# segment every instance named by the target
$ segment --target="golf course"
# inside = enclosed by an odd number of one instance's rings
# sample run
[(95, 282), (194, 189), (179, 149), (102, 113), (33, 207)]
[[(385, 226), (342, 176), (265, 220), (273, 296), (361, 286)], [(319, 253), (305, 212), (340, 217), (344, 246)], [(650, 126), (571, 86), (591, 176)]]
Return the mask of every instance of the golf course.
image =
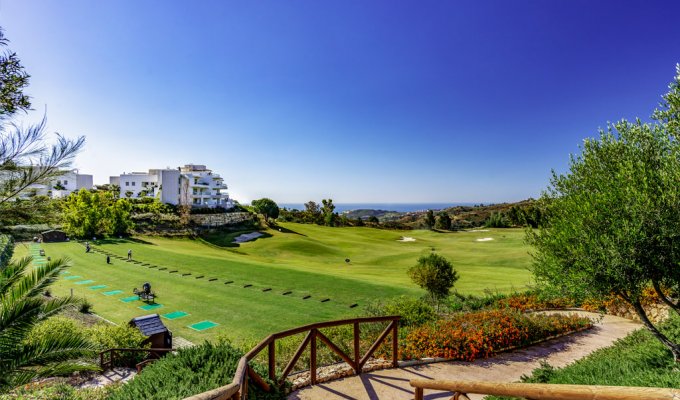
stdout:
[[(304, 224), (282, 223), (275, 228), (262, 231), (264, 235), (256, 240), (236, 245), (231, 242), (237, 234), (216, 234), (200, 239), (149, 237), (136, 237), (129, 239), (109, 239), (90, 242), (93, 251), (87, 253), (83, 242), (18, 244), (14, 256), (34, 255), (36, 266), (47, 258), (69, 257), (72, 265), (52, 287), (52, 294), (60, 296), (70, 293), (87, 299), (93, 306), (93, 312), (115, 323), (127, 323), (131, 318), (152, 313), (159, 313), (173, 333), (196, 343), (221, 335), (236, 340), (257, 340), (273, 332), (309, 323), (359, 315), (367, 303), (403, 295), (422, 296), (425, 292), (411, 282), (406, 272), (421, 255), (434, 251), (450, 260), (460, 277), (454, 289), (462, 293), (480, 293), (486, 290), (505, 292), (523, 288), (530, 283), (530, 260), (522, 229), (485, 229), (461, 232), (411, 231), (384, 230), (365, 227), (328, 227)], [(148, 281), (156, 295), (155, 304), (147, 304), (133, 295), (133, 288), (140, 288)], [(127, 260), (128, 250), (132, 250), (132, 261)], [(39, 249), (45, 250), (45, 257), (39, 257)], [(106, 263), (106, 254), (110, 254), (111, 264)]]

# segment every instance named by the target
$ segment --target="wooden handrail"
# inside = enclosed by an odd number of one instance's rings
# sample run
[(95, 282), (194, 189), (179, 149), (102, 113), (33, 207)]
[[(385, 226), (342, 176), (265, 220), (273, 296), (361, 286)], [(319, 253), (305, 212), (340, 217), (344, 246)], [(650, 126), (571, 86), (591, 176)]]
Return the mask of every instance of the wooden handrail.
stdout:
[[(99, 352), (100, 362), (100, 367), (105, 370), (107, 366), (112, 368), (114, 363), (115, 357), (116, 354), (122, 352), (130, 352), (134, 353), (136, 352), (155, 353), (159, 353), (161, 354), (176, 351), (176, 349), (160, 348), (112, 348)], [(106, 361), (104, 355), (108, 353), (110, 358)]]
[(415, 388), (415, 400), (423, 400), (424, 389), (447, 391), (454, 393), (454, 398), (465, 398), (470, 393), (486, 395), (511, 396), (537, 400), (668, 400), (680, 398), (680, 389), (638, 387), (585, 385), (549, 384), (509, 383), (478, 381), (458, 381), (414, 379), (410, 381), (410, 385)]
[[(387, 337), (391, 332), (392, 336), (392, 365), (396, 367), (398, 358), (398, 324), (401, 316), (384, 316), (380, 317), (366, 317), (323, 322), (306, 325), (275, 333), (269, 335), (244, 355), (240, 360), (231, 383), (221, 387), (186, 398), (185, 400), (226, 400), (247, 399), (247, 384), (249, 378), (256, 384), (269, 392), (269, 386), (264, 379), (255, 372), (248, 364), (252, 360), (263, 350), (267, 347), (268, 367), (268, 377), (279, 384), (283, 384), (306, 348), (310, 345), (310, 377), (312, 384), (316, 384), (316, 347), (317, 339), (327, 345), (330, 350), (337, 354), (353, 368), (356, 374), (360, 374), (364, 363)], [(276, 352), (275, 341), (281, 339), (304, 332), (308, 332), (293, 356), (284, 369), (281, 377), (276, 381)], [(318, 330), (343, 325), (353, 325), (353, 360), (325, 336)], [(372, 345), (367, 353), (361, 359), (359, 343), (359, 323), (391, 322)]]

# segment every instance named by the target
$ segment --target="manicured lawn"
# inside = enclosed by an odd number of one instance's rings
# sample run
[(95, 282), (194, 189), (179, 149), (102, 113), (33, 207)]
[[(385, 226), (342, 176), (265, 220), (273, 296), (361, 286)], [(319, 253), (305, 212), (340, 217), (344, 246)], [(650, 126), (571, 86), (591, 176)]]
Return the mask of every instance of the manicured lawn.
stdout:
[[(421, 296), (424, 292), (411, 283), (405, 272), (420, 255), (435, 250), (451, 260), (461, 277), (456, 286), (463, 293), (478, 293), (486, 289), (505, 291), (522, 288), (529, 280), (527, 247), (523, 243), (523, 230), (493, 230), (485, 232), (441, 233), (425, 231), (390, 231), (367, 228), (333, 228), (296, 224), (281, 224), (282, 231), (269, 229), (267, 237), (235, 247), (222, 247), (225, 240), (217, 236), (202, 240), (143, 237), (131, 240), (101, 240), (94, 246), (125, 258), (130, 248), (134, 259), (146, 265), (131, 263), (115, 258), (107, 266), (104, 253), (85, 253), (84, 245), (76, 243), (41, 244), (52, 258), (63, 256), (71, 258), (73, 265), (64, 276), (79, 275), (78, 280), (60, 279), (52, 289), (55, 294), (73, 293), (87, 298), (99, 315), (118, 323), (124, 323), (133, 317), (153, 313), (165, 314), (183, 312), (189, 315), (164, 321), (175, 334), (196, 342), (223, 334), (235, 340), (258, 340), (272, 332), (308, 323), (358, 315), (369, 301), (403, 295)], [(150, 282), (162, 307), (147, 311), (139, 308), (145, 304), (140, 301), (121, 301), (131, 296), (133, 287), (141, 288), (143, 282)], [(219, 324), (203, 330), (192, 329), (188, 326), (207, 320)], [(18, 256), (28, 253), (28, 247), (18, 245), (14, 254)], [(402, 235), (415, 238), (415, 242), (397, 242)], [(477, 242), (477, 238), (493, 237), (493, 241)], [(349, 308), (356, 302), (360, 307)]]

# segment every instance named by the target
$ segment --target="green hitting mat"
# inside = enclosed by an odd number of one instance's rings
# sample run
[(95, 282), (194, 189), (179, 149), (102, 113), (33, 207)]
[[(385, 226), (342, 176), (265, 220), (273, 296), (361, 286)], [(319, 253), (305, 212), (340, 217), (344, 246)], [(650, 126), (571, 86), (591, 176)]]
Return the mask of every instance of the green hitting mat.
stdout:
[(69, 276), (64, 278), (64, 279), (69, 280), (77, 279), (81, 278), (81, 276), (73, 275), (74, 276)]
[(114, 290), (112, 291), (103, 292), (103, 294), (109, 296), (119, 294), (124, 292), (121, 290)]
[(75, 282), (75, 284), (80, 285), (87, 284), (95, 282), (94, 280), (85, 280), (81, 281)]
[(120, 299), (120, 301), (127, 303), (134, 301), (139, 300), (139, 296), (135, 295), (136, 296), (132, 296)]
[(162, 304), (146, 304), (148, 305), (140, 306), (139, 308), (147, 311), (156, 309), (162, 307)]
[(211, 321), (205, 320), (207, 321), (203, 321), (187, 326), (190, 328), (197, 331), (201, 331), (209, 329), (219, 325), (220, 324)]
[(97, 285), (89, 287), (90, 290), (97, 290), (102, 289), (107, 287), (107, 285)]
[(189, 315), (188, 313), (181, 311), (176, 311), (171, 313), (163, 314), (162, 317), (163, 317), (170, 320), (181, 318)]

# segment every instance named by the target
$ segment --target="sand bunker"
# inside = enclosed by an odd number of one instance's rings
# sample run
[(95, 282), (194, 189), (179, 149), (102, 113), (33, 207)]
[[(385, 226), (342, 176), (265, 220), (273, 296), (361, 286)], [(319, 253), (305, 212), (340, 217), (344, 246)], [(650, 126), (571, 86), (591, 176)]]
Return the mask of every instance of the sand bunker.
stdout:
[(402, 236), (398, 241), (403, 242), (415, 242), (416, 240), (415, 238)]
[(486, 229), (479, 229), (475, 230), (471, 230), (468, 232), (487, 232), (490, 230)]
[(243, 234), (235, 238), (234, 237), (233, 243), (241, 243), (249, 241), (257, 238), (264, 235), (260, 232), (251, 232), (253, 233)]
[(487, 241), (491, 241), (495, 239), (492, 238), (479, 238), (481, 239), (476, 239), (476, 241), (481, 242)]

